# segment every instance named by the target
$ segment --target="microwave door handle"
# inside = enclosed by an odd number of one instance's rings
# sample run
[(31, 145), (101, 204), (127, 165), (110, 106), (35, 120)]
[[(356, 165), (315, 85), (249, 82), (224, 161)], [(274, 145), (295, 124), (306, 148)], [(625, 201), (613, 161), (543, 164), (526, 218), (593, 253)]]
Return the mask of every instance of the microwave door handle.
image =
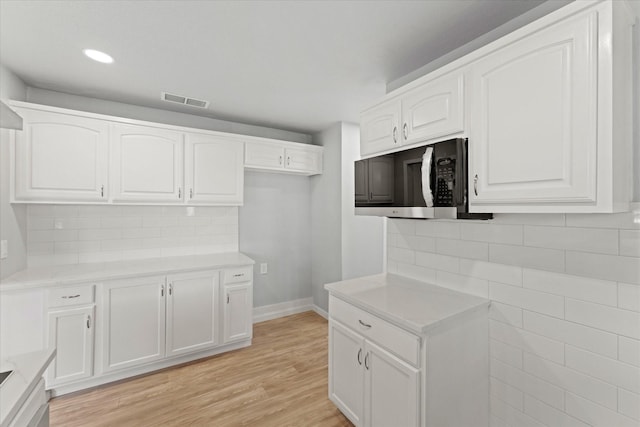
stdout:
[(433, 207), (433, 195), (431, 187), (431, 168), (433, 157), (433, 146), (428, 146), (424, 154), (423, 158), (421, 170), (422, 186), (422, 191), (423, 197), (427, 207)]

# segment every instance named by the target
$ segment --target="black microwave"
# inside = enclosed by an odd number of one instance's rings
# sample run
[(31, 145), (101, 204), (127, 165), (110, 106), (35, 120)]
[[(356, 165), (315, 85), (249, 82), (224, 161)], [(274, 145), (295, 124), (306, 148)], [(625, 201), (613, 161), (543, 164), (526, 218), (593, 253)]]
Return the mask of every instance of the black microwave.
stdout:
[(355, 214), (360, 215), (412, 218), (491, 219), (493, 214), (470, 214), (468, 207), (468, 140), (458, 138), (369, 158), (355, 162)]

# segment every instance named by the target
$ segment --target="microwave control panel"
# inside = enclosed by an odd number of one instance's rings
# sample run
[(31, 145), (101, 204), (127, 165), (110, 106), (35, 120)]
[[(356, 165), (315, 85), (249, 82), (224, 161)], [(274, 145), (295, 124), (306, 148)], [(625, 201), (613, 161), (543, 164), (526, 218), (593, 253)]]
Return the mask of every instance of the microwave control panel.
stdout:
[(454, 194), (456, 171), (456, 159), (451, 157), (445, 157), (436, 160), (436, 178), (435, 199), (434, 206), (455, 206)]

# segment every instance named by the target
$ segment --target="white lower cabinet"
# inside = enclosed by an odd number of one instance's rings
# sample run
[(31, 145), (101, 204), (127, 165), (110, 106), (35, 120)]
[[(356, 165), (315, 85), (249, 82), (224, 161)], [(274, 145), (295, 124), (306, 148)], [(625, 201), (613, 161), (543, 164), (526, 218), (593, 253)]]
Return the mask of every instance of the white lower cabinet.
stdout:
[(217, 333), (218, 325), (218, 299), (219, 275), (217, 271), (206, 271), (173, 275), (167, 277), (168, 289), (166, 328), (166, 356), (172, 356), (209, 348), (218, 345)]
[(92, 305), (84, 307), (57, 310), (48, 312), (49, 335), (48, 345), (57, 349), (56, 357), (48, 369), (47, 382), (48, 387), (88, 378), (93, 375), (94, 325), (94, 315), (95, 307)]
[(224, 319), (223, 332), (223, 342), (226, 343), (251, 338), (253, 321), (252, 320), (253, 301), (252, 282), (252, 271), (251, 267), (242, 267), (244, 268), (226, 269), (223, 273), (223, 315)]
[(420, 370), (411, 366), (338, 322), (330, 320), (330, 367), (329, 394), (331, 399), (356, 426), (418, 426), (420, 418), (419, 408)]
[(152, 276), (141, 278), (127, 279), (104, 283), (102, 293), (102, 307), (103, 371), (107, 372), (149, 363), (163, 358), (165, 351), (165, 297), (166, 293), (164, 276)]

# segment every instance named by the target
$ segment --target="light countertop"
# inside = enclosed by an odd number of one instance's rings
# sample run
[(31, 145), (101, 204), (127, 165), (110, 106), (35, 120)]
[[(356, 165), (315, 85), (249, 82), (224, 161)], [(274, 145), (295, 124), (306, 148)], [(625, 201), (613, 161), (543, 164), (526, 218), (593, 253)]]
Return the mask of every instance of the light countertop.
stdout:
[(475, 310), (486, 309), (489, 305), (489, 300), (427, 283), (399, 276), (385, 273), (381, 274), (326, 284), (325, 288), (330, 294), (414, 333), (423, 334), (447, 321), (460, 317)]
[(23, 405), (53, 359), (56, 353), (54, 348), (13, 356), (6, 359), (0, 362), (0, 371), (4, 371), (13, 370), (12, 374), (0, 386), (0, 426), (5, 426), (9, 424)]
[(95, 281), (111, 280), (144, 275), (158, 275), (211, 268), (216, 269), (232, 266), (253, 265), (255, 261), (240, 252), (228, 252), (215, 254), (172, 257), (98, 263), (93, 263), (62, 265), (26, 269), (15, 274), (0, 282), (0, 291), (21, 290), (48, 286), (65, 285)]

